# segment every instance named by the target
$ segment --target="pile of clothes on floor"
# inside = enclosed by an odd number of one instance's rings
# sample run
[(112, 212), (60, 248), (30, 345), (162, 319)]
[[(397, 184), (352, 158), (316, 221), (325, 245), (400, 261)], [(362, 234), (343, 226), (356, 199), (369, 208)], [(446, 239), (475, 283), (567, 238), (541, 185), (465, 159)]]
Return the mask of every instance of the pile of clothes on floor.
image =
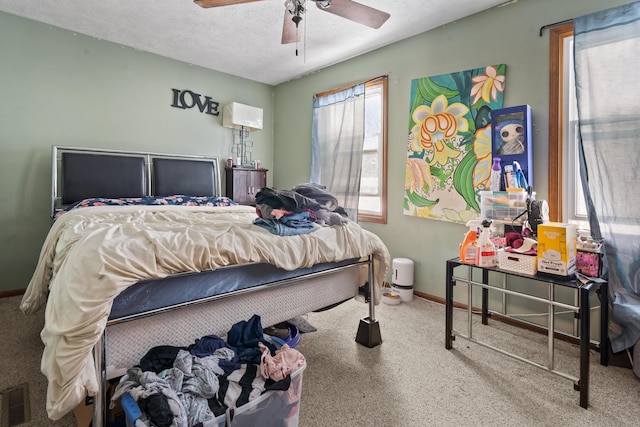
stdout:
[(327, 191), (325, 187), (314, 183), (296, 185), (292, 190), (280, 190), (268, 188), (262, 188), (256, 195), (256, 211), (258, 217), (253, 223), (262, 227), (274, 234), (283, 236), (305, 234), (312, 232), (319, 226), (343, 225), (348, 219), (348, 213), (340, 206), (336, 197)]
[(265, 333), (259, 315), (253, 315), (251, 319), (234, 324), (227, 334), (226, 341), (215, 335), (203, 336), (187, 347), (159, 346), (152, 348), (141, 359), (139, 365), (129, 368), (118, 384), (110, 401), (110, 409), (114, 408), (117, 402), (126, 394), (130, 394), (154, 426), (161, 427), (167, 426), (186, 427), (205, 424), (259, 397), (265, 392), (271, 390), (287, 390), (291, 383), (291, 374), (304, 366), (306, 361), (303, 355), (284, 341)]

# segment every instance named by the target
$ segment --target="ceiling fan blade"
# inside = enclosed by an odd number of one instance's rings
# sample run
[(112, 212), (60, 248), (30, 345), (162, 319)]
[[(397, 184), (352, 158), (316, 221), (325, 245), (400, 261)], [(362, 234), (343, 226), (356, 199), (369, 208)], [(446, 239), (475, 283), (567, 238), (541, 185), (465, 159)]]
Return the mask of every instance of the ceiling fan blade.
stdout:
[(237, 4), (246, 3), (257, 1), (261, 0), (194, 0), (194, 3), (204, 8), (218, 7)]
[(321, 10), (334, 14), (369, 27), (376, 29), (383, 25), (391, 15), (389, 13), (364, 5), (351, 0), (332, 0), (328, 7), (324, 7), (319, 3), (316, 2), (316, 6)]
[(300, 22), (297, 28), (295, 23), (292, 19), (292, 15), (289, 11), (285, 9), (284, 14), (283, 28), (282, 35), (282, 39), (281, 44), (287, 44), (301, 41), (300, 40), (300, 33), (302, 30), (303, 21)]

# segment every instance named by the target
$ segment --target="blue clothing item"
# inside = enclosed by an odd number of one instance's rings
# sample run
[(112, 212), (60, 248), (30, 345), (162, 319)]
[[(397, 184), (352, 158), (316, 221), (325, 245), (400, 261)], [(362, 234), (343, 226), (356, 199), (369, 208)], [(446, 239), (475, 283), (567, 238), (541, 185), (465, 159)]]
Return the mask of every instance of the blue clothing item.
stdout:
[(219, 348), (228, 347), (226, 342), (221, 338), (215, 335), (209, 335), (195, 340), (195, 343), (189, 346), (189, 352), (193, 355), (199, 357), (204, 357), (208, 356), (212, 354)]
[(316, 230), (316, 227), (314, 223), (310, 221), (300, 220), (293, 219), (287, 222), (283, 222), (282, 218), (279, 220), (269, 220), (261, 218), (255, 218), (254, 224), (263, 228), (274, 234), (282, 236), (290, 236), (295, 235), (308, 234)]
[(286, 225), (290, 227), (299, 228), (313, 228), (314, 219), (312, 217), (310, 212), (307, 211), (303, 212), (282, 216), (279, 221)]
[(247, 363), (260, 365), (262, 352), (257, 344), (261, 342), (269, 349), (272, 355), (275, 354), (276, 347), (263, 337), (263, 331), (260, 316), (255, 314), (247, 321), (241, 321), (233, 325), (227, 334), (227, 341), (228, 345), (235, 349), (237, 355), (241, 363)]
[(212, 355), (218, 348), (228, 348), (234, 351), (236, 354), (231, 360), (220, 359), (218, 363), (221, 369), (228, 373), (240, 368), (239, 359), (234, 349), (230, 346), (221, 338), (215, 335), (209, 335), (195, 340), (195, 343), (189, 346), (188, 349), (191, 355), (196, 356), (201, 358)]

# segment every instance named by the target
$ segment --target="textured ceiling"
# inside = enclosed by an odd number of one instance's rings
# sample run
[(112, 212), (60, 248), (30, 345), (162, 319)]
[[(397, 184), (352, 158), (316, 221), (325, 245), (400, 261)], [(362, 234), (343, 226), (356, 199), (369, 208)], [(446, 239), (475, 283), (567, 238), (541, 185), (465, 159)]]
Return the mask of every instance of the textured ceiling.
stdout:
[(300, 29), (300, 43), (281, 44), (282, 27), (285, 14), (284, 0), (265, 0), (242, 4), (205, 9), (188, 0), (0, 0), (0, 10), (12, 14), (100, 39), (196, 65), (272, 85), (277, 85), (334, 64), (501, 4), (518, 1), (492, 0), (358, 0), (363, 4), (390, 13), (390, 18), (378, 29), (373, 29), (318, 9), (312, 1), (308, 0)]

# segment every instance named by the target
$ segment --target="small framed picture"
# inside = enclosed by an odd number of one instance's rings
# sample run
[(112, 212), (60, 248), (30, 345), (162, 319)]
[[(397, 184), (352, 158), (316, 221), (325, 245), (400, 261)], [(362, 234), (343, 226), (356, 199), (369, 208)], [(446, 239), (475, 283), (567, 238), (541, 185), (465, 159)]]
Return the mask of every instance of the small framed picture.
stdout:
[(531, 116), (531, 109), (529, 105), (523, 105), (492, 110), (491, 115), (492, 137), (492, 157), (500, 157), (502, 168), (506, 165), (512, 165), (514, 161), (520, 166), (527, 180), (529, 186), (533, 186), (532, 143)]

